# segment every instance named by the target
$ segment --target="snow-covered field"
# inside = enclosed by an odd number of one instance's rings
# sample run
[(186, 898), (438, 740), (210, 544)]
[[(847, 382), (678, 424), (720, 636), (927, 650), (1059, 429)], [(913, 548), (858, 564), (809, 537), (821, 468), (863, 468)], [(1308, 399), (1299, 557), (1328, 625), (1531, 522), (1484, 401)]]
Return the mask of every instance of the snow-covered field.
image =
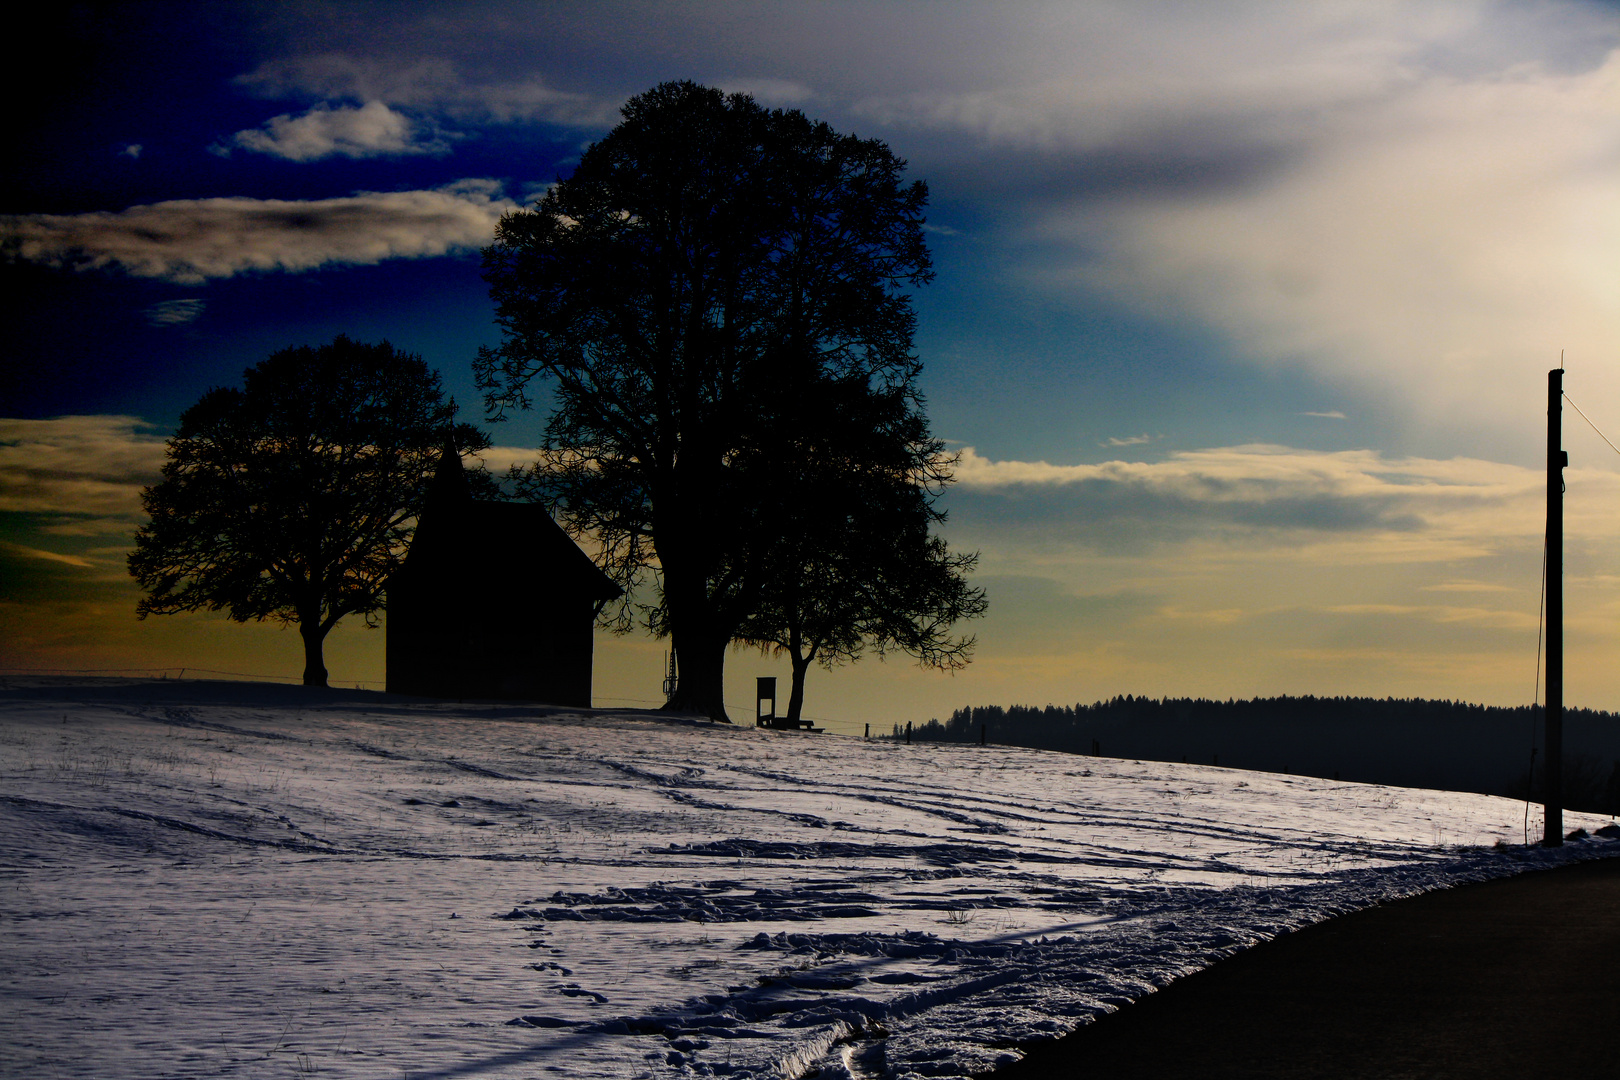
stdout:
[[(376, 695), (233, 683), (11, 681), (0, 698), (0, 1067), (16, 1077), (322, 1077), (751, 1076), (959, 1076), (1012, 1059), (1019, 1043), (1058, 1034), (1234, 950), (1335, 913), (1438, 886), (1620, 851), (1620, 843), (1595, 839), (1551, 852), (1524, 848), (1524, 804), (1488, 797), (1005, 748), (892, 743), (733, 728), (639, 712), (580, 713), (497, 705), (428, 704)], [(1569, 814), (1568, 828), (1603, 826), (1608, 819)]]

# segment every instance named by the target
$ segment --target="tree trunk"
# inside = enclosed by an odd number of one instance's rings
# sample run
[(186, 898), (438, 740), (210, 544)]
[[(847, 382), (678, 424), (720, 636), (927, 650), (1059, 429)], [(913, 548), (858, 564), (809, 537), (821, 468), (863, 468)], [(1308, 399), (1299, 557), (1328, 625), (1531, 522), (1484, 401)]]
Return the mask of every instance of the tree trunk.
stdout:
[(805, 678), (812, 661), (811, 657), (802, 658), (795, 652), (790, 655), (792, 672), (790, 693), (786, 710), (786, 719), (796, 724), (800, 719), (804, 697)]
[(309, 686), (327, 687), (328, 683), (328, 673), (324, 665), (323, 654), (323, 647), (325, 632), (320, 625), (318, 614), (315, 618), (301, 620), (299, 630), (305, 648), (305, 667), (303, 675), (303, 684)]
[(676, 691), (663, 708), (672, 711), (700, 713), (720, 722), (731, 723), (724, 704), (724, 658), (728, 641), (716, 635), (701, 635), (690, 632), (682, 633), (678, 626), (671, 630), (678, 666), (678, 682)]
[(720, 722), (731, 723), (724, 703), (724, 662), (732, 627), (720, 627), (707, 584), (714, 556), (703, 547), (704, 531), (694, 524), (684, 503), (660, 516), (656, 528), (660, 530), (655, 547), (663, 568), (664, 595), (671, 639), (677, 659), (678, 677), (676, 692), (664, 706), (665, 710), (700, 713)]

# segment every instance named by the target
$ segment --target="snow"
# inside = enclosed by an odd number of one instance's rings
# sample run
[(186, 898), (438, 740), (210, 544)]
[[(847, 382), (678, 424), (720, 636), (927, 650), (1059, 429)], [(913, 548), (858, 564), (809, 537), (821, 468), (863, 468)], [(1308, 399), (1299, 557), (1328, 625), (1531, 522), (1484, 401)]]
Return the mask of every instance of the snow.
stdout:
[[(1433, 888), (1620, 852), (1620, 843), (1595, 838), (1551, 851), (1525, 846), (1525, 805), (1500, 798), (999, 747), (917, 745), (730, 727), (652, 713), (450, 703), (237, 683), (11, 681), (0, 708), (0, 1072), (23, 1077), (357, 1077), (962, 1076), (1016, 1058), (1019, 1044), (1058, 1035), (1234, 951), (1335, 914)], [(1596, 829), (1609, 819), (1569, 813), (1566, 827)]]

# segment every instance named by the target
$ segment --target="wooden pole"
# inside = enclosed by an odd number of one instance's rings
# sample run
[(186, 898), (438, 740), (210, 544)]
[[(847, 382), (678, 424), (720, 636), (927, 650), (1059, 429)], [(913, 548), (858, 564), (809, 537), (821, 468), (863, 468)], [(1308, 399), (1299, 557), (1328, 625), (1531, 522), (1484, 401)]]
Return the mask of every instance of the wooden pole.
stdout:
[(1547, 492), (1546, 547), (1547, 569), (1547, 641), (1544, 778), (1544, 829), (1543, 846), (1554, 847), (1563, 843), (1562, 742), (1563, 695), (1563, 523), (1562, 516), (1563, 470), (1567, 464), (1567, 455), (1561, 445), (1562, 367), (1548, 372)]

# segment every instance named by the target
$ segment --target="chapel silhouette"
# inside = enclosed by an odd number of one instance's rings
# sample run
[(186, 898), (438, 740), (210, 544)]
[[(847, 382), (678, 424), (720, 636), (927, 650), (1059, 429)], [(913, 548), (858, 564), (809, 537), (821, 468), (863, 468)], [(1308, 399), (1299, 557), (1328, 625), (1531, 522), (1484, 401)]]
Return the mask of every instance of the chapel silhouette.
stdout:
[(387, 591), (386, 684), (387, 692), (455, 699), (518, 699), (589, 708), (591, 701), (594, 620), (599, 604), (623, 593), (537, 504), (474, 499), (458, 453), (448, 447), (441, 457), (414, 538), (401, 569), (391, 578)]

